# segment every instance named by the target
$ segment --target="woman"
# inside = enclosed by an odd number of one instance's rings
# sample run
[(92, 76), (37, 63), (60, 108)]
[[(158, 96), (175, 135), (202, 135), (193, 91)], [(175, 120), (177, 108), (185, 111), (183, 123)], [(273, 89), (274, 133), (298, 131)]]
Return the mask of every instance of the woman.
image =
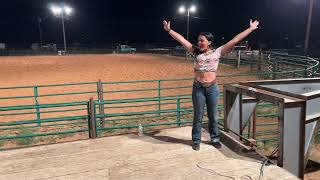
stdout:
[(196, 58), (194, 62), (194, 74), (195, 78), (193, 83), (192, 98), (194, 110), (194, 115), (192, 133), (192, 138), (193, 142), (192, 149), (200, 151), (202, 118), (203, 118), (205, 103), (207, 106), (207, 113), (209, 120), (208, 126), (212, 144), (216, 148), (221, 148), (221, 144), (219, 139), (218, 118), (217, 113), (217, 109), (219, 97), (219, 91), (217, 81), (216, 79), (218, 66), (220, 57), (227, 53), (231, 51), (235, 45), (250, 34), (250, 33), (258, 28), (259, 22), (250, 20), (250, 26), (227, 43), (214, 50), (213, 47), (213, 35), (208, 32), (203, 32), (199, 34), (197, 46), (193, 46), (191, 43), (178, 33), (171, 29), (170, 25), (170, 21), (165, 21), (164, 19), (163, 24), (164, 30), (168, 32), (170, 36), (171, 36), (176, 40), (190, 53), (194, 54)]

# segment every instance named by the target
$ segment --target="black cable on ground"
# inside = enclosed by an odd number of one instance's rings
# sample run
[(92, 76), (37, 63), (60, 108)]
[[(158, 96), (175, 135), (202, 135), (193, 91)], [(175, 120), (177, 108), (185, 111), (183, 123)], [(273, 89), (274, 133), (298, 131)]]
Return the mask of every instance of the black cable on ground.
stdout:
[(233, 177), (229, 176), (218, 173), (211, 169), (207, 168), (205, 168), (199, 165), (201, 163), (198, 163), (197, 166), (199, 168), (206, 171), (216, 175), (224, 177), (229, 178), (233, 180), (237, 180)]
[[(260, 168), (260, 173), (258, 179), (258, 180), (262, 180), (264, 173), (264, 167), (266, 166), (270, 166), (268, 165), (273, 164), (271, 160), (268, 157), (270, 157), (274, 155), (278, 152), (278, 147), (276, 147), (272, 153), (267, 157), (264, 157), (265, 159), (266, 160), (262, 161), (262, 164)], [(211, 173), (215, 175), (228, 178), (234, 180), (236, 180), (236, 178), (216, 172), (214, 170), (200, 166), (200, 162), (201, 163), (200, 161), (198, 164), (197, 162), (197, 167), (201, 169)], [(252, 177), (248, 175), (245, 175), (240, 178), (242, 180), (252, 180)]]
[[(272, 162), (268, 157), (265, 157), (265, 159), (262, 163), (261, 167), (260, 168), (260, 172), (258, 180), (262, 180), (264, 173), (264, 167), (269, 165), (273, 163)], [(274, 154), (278, 152), (278, 147), (276, 147), (274, 151), (268, 156), (270, 157), (274, 155)]]

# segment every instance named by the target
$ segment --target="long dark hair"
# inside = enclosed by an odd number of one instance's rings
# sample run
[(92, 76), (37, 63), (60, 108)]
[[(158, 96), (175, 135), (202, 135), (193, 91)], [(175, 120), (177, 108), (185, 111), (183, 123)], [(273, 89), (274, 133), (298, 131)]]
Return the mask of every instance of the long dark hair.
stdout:
[[(212, 48), (212, 44), (214, 40), (214, 37), (212, 33), (208, 32), (202, 32), (198, 34), (200, 35), (198, 36), (204, 36), (207, 40), (211, 42), (211, 43), (209, 47), (210, 48)], [(194, 50), (194, 54), (197, 55), (201, 54), (203, 53), (198, 46), (199, 45), (193, 45)]]

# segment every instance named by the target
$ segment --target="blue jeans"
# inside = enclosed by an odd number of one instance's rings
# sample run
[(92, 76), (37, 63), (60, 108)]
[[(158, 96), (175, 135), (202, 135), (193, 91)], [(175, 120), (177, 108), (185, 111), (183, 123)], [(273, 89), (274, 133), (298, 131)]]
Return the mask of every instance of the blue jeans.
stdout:
[(192, 98), (194, 111), (194, 115), (192, 133), (192, 139), (194, 143), (201, 143), (201, 134), (202, 122), (204, 111), (205, 103), (207, 106), (207, 113), (209, 121), (208, 124), (209, 131), (212, 143), (213, 142), (219, 142), (218, 116), (218, 110), (217, 110), (219, 98), (219, 91), (218, 84), (214, 84), (208, 87), (205, 87), (200, 83), (196, 81), (193, 84)]

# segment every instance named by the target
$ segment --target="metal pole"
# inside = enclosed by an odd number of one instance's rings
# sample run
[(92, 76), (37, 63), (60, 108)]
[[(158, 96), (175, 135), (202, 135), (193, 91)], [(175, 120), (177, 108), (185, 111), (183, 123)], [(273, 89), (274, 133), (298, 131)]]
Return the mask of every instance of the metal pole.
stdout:
[(159, 113), (157, 114), (161, 115), (160, 111), (161, 113), (161, 80), (156, 81), (159, 83), (157, 83), (158, 85), (158, 111)]
[(257, 123), (257, 108), (255, 108), (253, 112), (253, 121), (252, 119), (253, 123), (253, 127), (252, 138), (255, 139), (256, 139), (256, 135), (257, 129), (256, 127), (257, 125), (256, 121)]
[[(189, 42), (189, 23), (190, 11), (188, 8), (187, 13), (187, 39)], [(186, 50), (185, 57), (186, 61), (188, 58), (188, 53)]]
[(64, 17), (64, 12), (60, 13), (62, 14), (61, 19), (62, 17), (62, 22), (63, 32), (64, 46), (64, 54), (66, 54), (66, 43), (65, 30)]
[(308, 52), (309, 41), (310, 33), (310, 32), (312, 17), (313, 8), (314, 0), (310, 0), (310, 4), (309, 9), (308, 18), (307, 27), (305, 40), (304, 53), (306, 56)]
[[(99, 79), (97, 85), (98, 99), (100, 104), (99, 105), (99, 114), (103, 116), (105, 115), (104, 108), (104, 100), (103, 93), (104, 95), (103, 89), (103, 85), (101, 79)], [(101, 117), (103, 118), (100, 118), (100, 127), (105, 127), (105, 117)]]
[(240, 68), (241, 54), (241, 50), (239, 50), (238, 53), (238, 57), (237, 61), (238, 59), (237, 64), (237, 68), (239, 69)]
[(38, 88), (36, 85), (34, 88), (34, 98), (35, 102), (36, 110), (37, 123), (38, 127), (41, 126), (41, 121), (40, 110), (39, 106), (38, 97), (39, 96), (38, 93)]
[(178, 126), (181, 126), (181, 100), (179, 97), (177, 100), (177, 106), (176, 119), (177, 117)]
[(41, 23), (42, 21), (40, 17), (38, 17), (38, 24), (39, 30), (40, 44), (40, 48), (41, 48), (43, 43), (42, 36)]
[(190, 12), (188, 8), (187, 15), (187, 40), (189, 40), (189, 22)]

